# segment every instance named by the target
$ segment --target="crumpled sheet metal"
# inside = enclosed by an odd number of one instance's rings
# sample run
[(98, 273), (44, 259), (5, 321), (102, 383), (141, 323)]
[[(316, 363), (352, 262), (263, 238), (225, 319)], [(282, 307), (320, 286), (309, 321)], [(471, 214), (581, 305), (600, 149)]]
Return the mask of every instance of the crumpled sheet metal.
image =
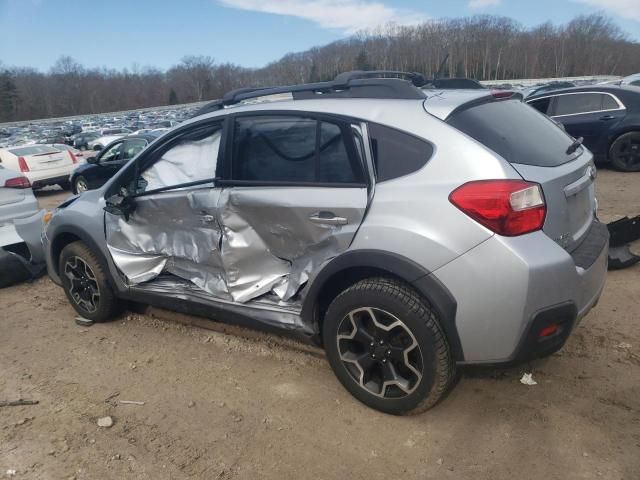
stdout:
[(228, 189), (223, 191), (219, 203), (220, 221), (224, 233), (222, 239), (222, 256), (227, 277), (227, 285), (235, 301), (244, 302), (272, 291), (283, 301), (289, 301), (307, 280), (312, 269), (340, 252), (334, 234), (336, 227), (311, 224), (306, 216), (299, 218), (294, 217), (302, 214), (282, 199), (276, 203), (264, 197), (264, 190), (244, 189)]
[[(224, 278), (224, 269), (220, 254), (221, 231), (215, 215), (218, 196), (218, 191), (211, 189), (203, 188), (189, 191), (186, 195), (182, 192), (166, 192), (137, 199), (135, 211), (127, 222), (123, 217), (107, 214), (106, 223), (108, 246), (115, 263), (133, 285), (151, 280), (164, 271), (185, 278), (204, 290), (220, 298), (230, 298)], [(161, 223), (156, 222), (158, 218), (164, 219)]]
[[(341, 247), (335, 234), (337, 229), (351, 229), (357, 226), (340, 227), (314, 224), (308, 221), (309, 211), (295, 208), (295, 199), (291, 198), (291, 204), (281, 197), (276, 201), (260, 189), (231, 188), (220, 191), (205, 188), (191, 191), (185, 196), (184, 192), (165, 193), (138, 198), (136, 210), (128, 220), (107, 214), (107, 239), (114, 261), (133, 285), (154, 279), (162, 272), (168, 272), (191, 282), (216, 297), (243, 303), (273, 291), (284, 302), (291, 300), (308, 280), (312, 272), (329, 259), (340, 253)], [(211, 220), (205, 224), (199, 224), (192, 219), (205, 217)], [(156, 221), (159, 217), (164, 219), (161, 224)]]
[(44, 261), (44, 252), (41, 239), (42, 231), (42, 217), (46, 211), (43, 210), (27, 218), (15, 220), (13, 224), (0, 225), (0, 289), (24, 281), (31, 281), (43, 274), (46, 268)]

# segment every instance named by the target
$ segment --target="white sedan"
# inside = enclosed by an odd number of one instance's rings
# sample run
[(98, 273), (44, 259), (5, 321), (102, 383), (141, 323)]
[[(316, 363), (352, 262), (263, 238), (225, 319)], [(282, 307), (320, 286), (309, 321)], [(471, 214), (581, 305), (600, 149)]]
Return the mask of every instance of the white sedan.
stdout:
[(72, 151), (62, 150), (51, 145), (34, 144), (0, 149), (0, 165), (9, 170), (19, 172), (29, 180), (34, 189), (56, 184), (65, 189), (70, 188), (69, 177), (79, 161)]

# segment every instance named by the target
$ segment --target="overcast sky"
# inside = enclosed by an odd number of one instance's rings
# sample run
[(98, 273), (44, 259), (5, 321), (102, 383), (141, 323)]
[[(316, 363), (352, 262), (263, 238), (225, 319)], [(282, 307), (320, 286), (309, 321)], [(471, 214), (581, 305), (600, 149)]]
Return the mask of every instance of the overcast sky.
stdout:
[(46, 71), (60, 55), (70, 55), (88, 67), (131, 68), (135, 65), (166, 68), (177, 63), (182, 56), (190, 54), (211, 56), (220, 62), (230, 62), (250, 67), (262, 66), (288, 52), (304, 50), (343, 38), (360, 29), (374, 27), (391, 21), (400, 24), (415, 24), (430, 18), (457, 17), (479, 14), (507, 15), (527, 26), (536, 25), (550, 20), (556, 24), (564, 23), (577, 15), (601, 11), (611, 16), (618, 25), (634, 39), (640, 41), (640, 0), (330, 0), (66, 0), (0, 0), (0, 62), (4, 65), (32, 66)]

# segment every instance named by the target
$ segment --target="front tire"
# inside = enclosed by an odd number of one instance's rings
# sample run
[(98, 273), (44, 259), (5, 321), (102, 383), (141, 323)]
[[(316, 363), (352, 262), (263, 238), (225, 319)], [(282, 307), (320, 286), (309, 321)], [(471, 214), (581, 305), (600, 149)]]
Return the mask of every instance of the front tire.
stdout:
[(59, 261), (59, 271), (65, 293), (69, 301), (79, 315), (95, 322), (103, 322), (112, 318), (121, 310), (120, 305), (109, 283), (105, 268), (97, 256), (87, 245), (80, 241), (76, 241), (64, 247), (61, 253)]
[(73, 192), (76, 194), (82, 193), (88, 190), (89, 190), (88, 183), (86, 179), (81, 175), (80, 175), (74, 180), (73, 185)]
[(622, 135), (615, 140), (611, 146), (609, 152), (609, 158), (613, 166), (620, 171), (629, 172), (636, 172), (640, 171), (640, 132), (630, 132)]
[(455, 367), (447, 340), (441, 328), (436, 314), (427, 302), (418, 295), (410, 286), (395, 280), (384, 278), (371, 278), (360, 281), (338, 295), (330, 305), (323, 323), (323, 341), (329, 362), (335, 374), (346, 389), (359, 400), (370, 407), (391, 414), (416, 414), (427, 410), (435, 405), (446, 392), (454, 376)]

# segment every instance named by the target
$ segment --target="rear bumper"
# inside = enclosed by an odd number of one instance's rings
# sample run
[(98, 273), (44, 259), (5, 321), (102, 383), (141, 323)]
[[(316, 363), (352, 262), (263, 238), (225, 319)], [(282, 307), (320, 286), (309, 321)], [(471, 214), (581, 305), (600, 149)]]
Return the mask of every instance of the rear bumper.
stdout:
[(60, 184), (69, 182), (69, 175), (58, 176), (49, 178), (45, 178), (40, 180), (36, 180), (31, 182), (33, 188), (40, 188), (45, 186), (52, 185)]
[(24, 175), (28, 178), (32, 185), (37, 188), (40, 187), (57, 184), (68, 181), (71, 174), (78, 164), (69, 164), (60, 167), (42, 170), (34, 170), (29, 172), (25, 172)]
[[(550, 354), (562, 347), (573, 329), (598, 301), (605, 284), (607, 267), (608, 233), (597, 242), (592, 238), (585, 251), (568, 253), (542, 232), (537, 232), (523, 236), (511, 238), (495, 236), (433, 273), (451, 292), (458, 304), (456, 324), (464, 354), (464, 364), (513, 364)], [(538, 333), (553, 321), (559, 325), (557, 333), (541, 339)], [(601, 224), (593, 224), (597, 227), (588, 237), (602, 235)]]

